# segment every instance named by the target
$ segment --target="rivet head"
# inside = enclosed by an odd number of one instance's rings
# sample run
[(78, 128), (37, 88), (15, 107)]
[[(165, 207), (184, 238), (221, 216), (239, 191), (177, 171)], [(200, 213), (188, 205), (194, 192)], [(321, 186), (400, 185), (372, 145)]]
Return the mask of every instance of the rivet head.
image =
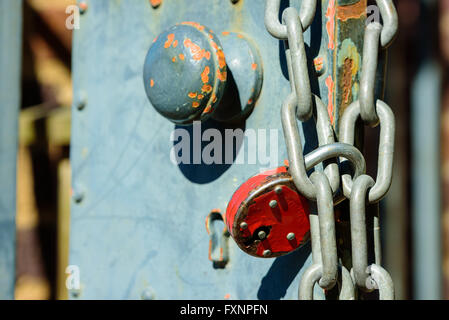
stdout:
[(150, 0), (150, 4), (151, 4), (153, 8), (156, 8), (160, 6), (162, 2), (162, 0)]
[(281, 194), (282, 192), (282, 187), (280, 186), (276, 186), (274, 190), (276, 194)]
[(79, 6), (79, 10), (80, 14), (84, 14), (86, 12), (88, 8), (88, 4), (84, 1), (82, 1), (81, 3), (80, 1), (78, 8)]
[(269, 250), (264, 250), (263, 252), (263, 256), (266, 257), (270, 255), (271, 255), (271, 251)]
[(287, 235), (287, 239), (291, 241), (291, 240), (295, 239), (295, 234), (291, 232), (292, 233), (288, 233)]
[(248, 225), (246, 222), (242, 222), (241, 224), (240, 222), (240, 228), (243, 229), (247, 229)]
[(154, 291), (150, 288), (147, 288), (142, 291), (141, 298), (143, 300), (153, 300), (155, 299), (155, 295)]
[(258, 234), (259, 239), (261, 239), (261, 240), (266, 238), (266, 233), (263, 231), (259, 231)]
[(269, 202), (269, 206), (272, 208), (276, 208), (277, 206), (277, 201), (276, 200), (272, 200)]

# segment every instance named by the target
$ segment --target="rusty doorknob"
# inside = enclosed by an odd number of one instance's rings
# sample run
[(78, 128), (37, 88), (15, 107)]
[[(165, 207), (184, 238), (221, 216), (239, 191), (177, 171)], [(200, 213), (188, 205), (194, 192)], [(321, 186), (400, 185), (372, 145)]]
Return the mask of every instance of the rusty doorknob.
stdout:
[(203, 121), (212, 116), (216, 120), (224, 122), (237, 122), (249, 116), (257, 100), (262, 86), (263, 76), (262, 65), (258, 49), (248, 37), (236, 32), (222, 31), (220, 39), (210, 28), (195, 22), (183, 22), (171, 27), (155, 38), (146, 56), (144, 67), (144, 83), (146, 92), (151, 104), (161, 115), (178, 125), (188, 125), (197, 120)]
[(183, 22), (172, 27), (160, 34), (153, 42), (146, 57), (144, 68), (144, 81), (146, 93), (153, 107), (166, 118), (177, 124), (189, 124), (196, 120), (203, 120), (211, 115), (224, 92), (227, 75), (227, 69), (224, 54), (220, 42), (210, 29), (195, 22)]

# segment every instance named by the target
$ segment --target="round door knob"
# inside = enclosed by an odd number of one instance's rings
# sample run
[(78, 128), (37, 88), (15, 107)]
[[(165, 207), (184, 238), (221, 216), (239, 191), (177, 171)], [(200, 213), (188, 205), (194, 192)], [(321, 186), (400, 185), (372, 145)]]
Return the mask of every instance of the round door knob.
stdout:
[(189, 124), (197, 120), (203, 120), (209, 117), (220, 100), (226, 86), (227, 70), (225, 57), (219, 40), (209, 28), (194, 22), (183, 22), (168, 29), (156, 37), (147, 54), (144, 67), (144, 82), (146, 93), (153, 107), (164, 117), (177, 124)]

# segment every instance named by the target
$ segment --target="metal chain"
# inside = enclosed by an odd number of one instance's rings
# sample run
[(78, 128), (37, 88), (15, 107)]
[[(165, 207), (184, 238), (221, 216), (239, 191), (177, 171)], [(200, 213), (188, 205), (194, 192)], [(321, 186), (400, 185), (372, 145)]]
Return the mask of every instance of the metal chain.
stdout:
[[(304, 273), (299, 286), (299, 299), (313, 299), (313, 288), (316, 282), (324, 289), (333, 289), (341, 274), (340, 299), (354, 299), (355, 292), (354, 285), (368, 291), (378, 289), (381, 299), (394, 299), (393, 283), (390, 276), (380, 265), (380, 242), (378, 217), (374, 215), (374, 244), (375, 262), (368, 266), (368, 241), (366, 231), (366, 206), (370, 205), (378, 211), (378, 203), (386, 194), (391, 184), (395, 126), (393, 113), (387, 104), (380, 100), (375, 101), (375, 87), (379, 50), (389, 46), (396, 34), (398, 26), (397, 14), (392, 0), (376, 0), (383, 22), (383, 27), (378, 21), (368, 24), (365, 31), (359, 99), (351, 104), (345, 111), (340, 121), (339, 143), (334, 140), (334, 134), (327, 110), (320, 98), (311, 92), (303, 32), (311, 25), (314, 18), (317, 4), (317, 0), (302, 0), (300, 12), (291, 6), (282, 12), (282, 24), (278, 19), (280, 7), (280, 0), (266, 0), (265, 15), (265, 24), (269, 33), (275, 37), (285, 41), (287, 63), (291, 88), (291, 92), (282, 104), (281, 117), (289, 161), (289, 170), (293, 181), (299, 192), (311, 201), (317, 201), (318, 216), (310, 215), (313, 264)], [(339, 265), (337, 253), (333, 205), (339, 202), (346, 197), (350, 202), (350, 214), (353, 267), (351, 271), (352, 279), (347, 269)], [(354, 147), (355, 125), (359, 117), (368, 126), (375, 127), (380, 124), (380, 137), (377, 176), (375, 180), (365, 174), (365, 160), (360, 152)], [(304, 157), (297, 119), (303, 122), (309, 120), (314, 115), (319, 147)], [(308, 177), (307, 168), (334, 157), (334, 161), (324, 166), (324, 171), (316, 171)], [(345, 159), (349, 160), (354, 169), (354, 174), (340, 173), (340, 166)]]

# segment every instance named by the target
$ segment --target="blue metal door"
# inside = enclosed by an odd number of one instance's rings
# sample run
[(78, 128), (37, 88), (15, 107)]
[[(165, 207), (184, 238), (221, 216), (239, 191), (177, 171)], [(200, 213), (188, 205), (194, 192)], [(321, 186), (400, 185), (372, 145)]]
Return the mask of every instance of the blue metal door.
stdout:
[[(80, 290), (71, 290), (71, 298), (92, 299), (296, 299), (301, 272), (311, 263), (309, 243), (289, 255), (273, 259), (257, 258), (244, 254), (230, 238), (229, 243), (229, 261), (224, 268), (214, 266), (209, 259), (209, 237), (205, 227), (205, 219), (214, 208), (224, 213), (234, 191), (250, 177), (264, 169), (282, 165), (287, 157), (283, 140), (280, 113), (281, 104), (290, 91), (282, 42), (270, 36), (263, 23), (265, 0), (228, 1), (224, 0), (165, 0), (159, 7), (153, 7), (148, 0), (129, 1), (87, 0), (87, 9), (81, 16), (80, 29), (75, 31), (73, 63), (74, 97), (71, 153), (73, 196), (71, 212), (70, 264), (79, 268)], [(170, 137), (177, 127), (154, 110), (146, 96), (143, 72), (146, 53), (156, 36), (168, 28), (183, 21), (195, 21), (210, 28), (219, 38), (230, 32), (241, 34), (252, 41), (258, 49), (263, 67), (263, 83), (260, 95), (251, 114), (240, 128), (245, 131), (264, 129), (265, 137), (257, 135), (255, 143), (267, 145), (265, 156), (257, 155), (255, 163), (247, 160), (253, 156), (252, 150), (259, 150), (246, 138), (239, 149), (239, 155), (244, 157), (244, 163), (175, 165), (169, 158), (175, 142)], [(338, 40), (329, 38), (324, 17), (331, 1), (321, 1), (317, 13), (318, 17), (306, 33), (308, 60), (316, 58), (320, 76), (312, 88), (328, 106), (335, 106), (336, 92), (346, 88), (337, 85), (330, 87), (328, 81), (339, 77), (337, 62), (346, 55), (353, 58), (357, 51), (356, 44), (347, 42), (348, 49), (338, 59), (328, 44)], [(229, 127), (211, 120), (201, 123), (201, 135), (208, 128), (215, 128), (222, 132)], [(351, 70), (350, 85), (355, 81), (358, 70)], [(313, 126), (305, 127), (301, 131), (313, 136)], [(308, 137), (305, 153), (315, 147)], [(338, 118), (338, 106), (329, 110)], [(299, 1), (291, 1), (291, 5), (299, 9)], [(289, 5), (288, 1), (282, 1), (283, 7)], [(356, 98), (355, 90), (349, 100)], [(239, 99), (245, 98), (241, 91)]]

